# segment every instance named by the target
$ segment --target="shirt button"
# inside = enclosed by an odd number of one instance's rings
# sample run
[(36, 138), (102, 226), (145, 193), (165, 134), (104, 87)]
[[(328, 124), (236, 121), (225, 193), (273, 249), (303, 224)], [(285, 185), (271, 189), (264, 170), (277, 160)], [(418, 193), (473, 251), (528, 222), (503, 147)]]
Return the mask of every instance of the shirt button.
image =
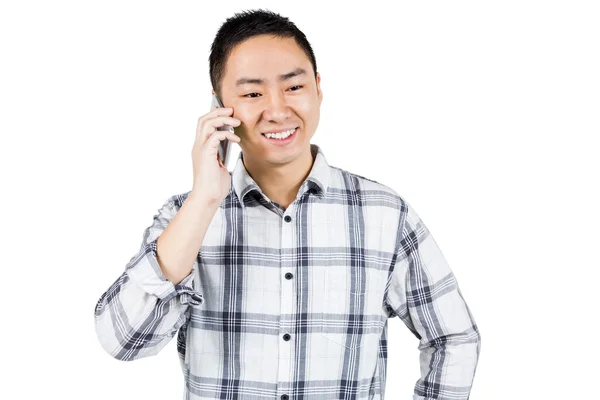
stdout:
[(285, 394), (284, 394), (281, 396), (281, 400), (288, 400), (289, 398), (289, 396)]
[(288, 272), (288, 273), (285, 274), (285, 278), (289, 280), (292, 279), (293, 275), (293, 274)]
[(285, 222), (290, 222), (292, 220), (291, 216), (287, 215), (284, 217)]
[(286, 333), (286, 334), (283, 335), (283, 339), (286, 341), (289, 341), (291, 337), (290, 335)]

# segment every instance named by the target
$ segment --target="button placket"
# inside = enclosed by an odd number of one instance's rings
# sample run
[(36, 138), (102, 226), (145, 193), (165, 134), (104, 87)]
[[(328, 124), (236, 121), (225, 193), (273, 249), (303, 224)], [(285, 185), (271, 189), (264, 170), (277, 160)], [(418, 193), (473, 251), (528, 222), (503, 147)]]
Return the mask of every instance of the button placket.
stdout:
[[(290, 370), (289, 366), (292, 359), (291, 354), (293, 350), (292, 343), (292, 336), (289, 332), (294, 321), (292, 314), (294, 307), (294, 293), (295, 287), (292, 280), (294, 276), (291, 272), (295, 267), (293, 260), (284, 255), (295, 247), (295, 239), (294, 225), (289, 223), (292, 221), (292, 217), (286, 214), (293, 214), (293, 205), (286, 210), (281, 209), (283, 218), (280, 221), (280, 249), (281, 247), (280, 269), (281, 289), (280, 293), (282, 314), (279, 327), (281, 340), (280, 345), (280, 355), (278, 373), (278, 380), (282, 382), (289, 381), (291, 377), (289, 375)], [(283, 394), (280, 399), (288, 399), (289, 395)]]

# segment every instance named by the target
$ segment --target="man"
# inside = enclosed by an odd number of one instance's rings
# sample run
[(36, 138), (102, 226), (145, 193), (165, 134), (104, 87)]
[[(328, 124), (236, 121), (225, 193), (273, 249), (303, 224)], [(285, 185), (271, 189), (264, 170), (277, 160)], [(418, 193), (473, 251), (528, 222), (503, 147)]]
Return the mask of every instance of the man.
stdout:
[[(144, 233), (142, 245), (115, 283), (102, 295), (95, 309), (96, 330), (101, 344), (110, 355), (124, 361), (156, 355), (175, 335), (184, 377), (186, 399), (238, 398), (243, 399), (384, 399), (387, 355), (387, 318), (398, 316), (420, 341), (422, 377), (416, 382), (414, 399), (468, 399), (480, 351), (480, 334), (452, 273), (429, 231), (412, 207), (390, 187), (328, 165), (321, 148), (309, 142), (318, 126), (322, 93), (313, 50), (302, 32), (289, 20), (269, 11), (257, 10), (237, 14), (222, 25), (212, 45), (210, 60), (211, 83), (224, 106), (201, 116), (192, 153), (194, 176), (192, 191), (169, 197)], [(231, 174), (218, 158), (218, 145), (224, 138), (238, 143), (242, 151)], [(215, 129), (224, 125), (235, 126), (235, 134)]]

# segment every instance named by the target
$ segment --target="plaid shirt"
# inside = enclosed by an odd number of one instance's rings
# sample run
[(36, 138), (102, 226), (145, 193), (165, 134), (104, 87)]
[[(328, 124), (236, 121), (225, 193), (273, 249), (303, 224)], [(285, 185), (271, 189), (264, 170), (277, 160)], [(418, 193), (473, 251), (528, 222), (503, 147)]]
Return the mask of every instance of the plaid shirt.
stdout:
[(156, 355), (177, 333), (177, 348), (184, 377), (184, 399), (384, 399), (387, 357), (387, 320), (397, 315), (419, 340), (421, 378), (416, 382), (413, 399), (468, 399), (480, 352), (480, 334), (450, 268), (426, 226), (406, 200), (385, 185), (328, 165), (320, 147), (310, 144), (314, 161), (310, 174), (300, 187), (297, 197), (287, 209), (267, 198), (245, 169), (241, 152), (232, 175), (232, 188), (212, 220), (190, 275), (176, 286), (164, 278), (156, 260), (156, 241), (190, 192), (169, 197), (144, 233), (141, 247), (128, 263), (123, 273), (100, 298), (95, 308), (96, 331), (101, 345), (114, 358), (128, 361)]

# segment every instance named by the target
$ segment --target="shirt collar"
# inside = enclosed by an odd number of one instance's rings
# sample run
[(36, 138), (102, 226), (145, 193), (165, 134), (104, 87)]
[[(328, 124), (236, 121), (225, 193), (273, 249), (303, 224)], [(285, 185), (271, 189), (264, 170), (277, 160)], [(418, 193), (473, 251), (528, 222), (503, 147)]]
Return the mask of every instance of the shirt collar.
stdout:
[[(329, 185), (331, 172), (330, 167), (326, 160), (322, 150), (317, 144), (310, 144), (310, 149), (314, 161), (310, 173), (301, 186), (298, 193), (298, 197), (302, 196), (307, 190), (310, 190), (319, 197), (323, 197), (327, 191)], [(255, 191), (264, 195), (262, 191), (258, 185), (248, 173), (243, 162), (243, 153), (240, 152), (234, 169), (231, 174), (232, 180), (232, 186), (240, 202), (242, 207), (245, 207), (244, 198), (247, 194)]]

